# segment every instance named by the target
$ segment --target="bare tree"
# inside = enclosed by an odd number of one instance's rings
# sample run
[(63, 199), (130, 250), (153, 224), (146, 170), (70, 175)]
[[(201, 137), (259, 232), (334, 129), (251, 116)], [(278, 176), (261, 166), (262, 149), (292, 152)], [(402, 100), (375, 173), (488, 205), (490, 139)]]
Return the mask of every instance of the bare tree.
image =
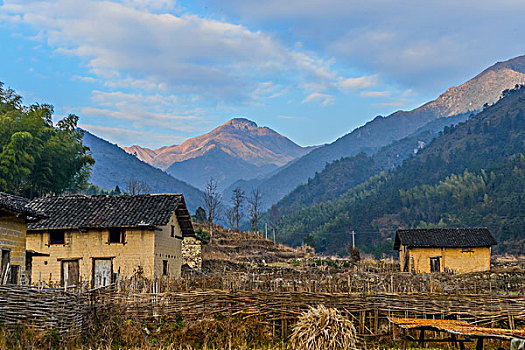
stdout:
[(126, 183), (125, 192), (126, 194), (131, 195), (147, 194), (151, 192), (151, 188), (146, 182), (139, 180), (136, 178), (132, 178)]
[(228, 223), (229, 230), (233, 230), (235, 226), (235, 212), (234, 208), (227, 208), (225, 212), (226, 219)]
[(258, 222), (261, 215), (261, 211), (262, 195), (258, 188), (252, 191), (250, 196), (248, 199), (248, 212), (252, 226), (252, 232), (258, 232)]
[(209, 225), (210, 239), (212, 235), (213, 224), (220, 216), (222, 197), (217, 188), (217, 181), (211, 176), (209, 180), (205, 185), (203, 192), (203, 199), (204, 209), (206, 213), (206, 217), (208, 225)]
[(232, 199), (234, 215), (235, 226), (237, 233), (239, 230), (239, 223), (243, 216), (243, 204), (245, 197), (245, 192), (240, 188), (238, 187), (233, 190), (231, 201)]

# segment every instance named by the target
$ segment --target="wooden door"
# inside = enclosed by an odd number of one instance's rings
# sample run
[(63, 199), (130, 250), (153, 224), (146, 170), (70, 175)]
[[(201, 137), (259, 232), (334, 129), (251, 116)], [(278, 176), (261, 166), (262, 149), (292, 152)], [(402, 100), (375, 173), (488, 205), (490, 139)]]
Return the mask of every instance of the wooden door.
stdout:
[(433, 257), (431, 258), (430, 259), (430, 264), (431, 272), (441, 272), (440, 267), (440, 257)]
[(106, 286), (111, 284), (113, 271), (112, 270), (112, 260), (105, 258), (103, 259), (93, 259), (93, 288), (97, 288)]
[(67, 261), (62, 261), (62, 276), (61, 285), (68, 287), (78, 286), (79, 282), (79, 260), (71, 260)]

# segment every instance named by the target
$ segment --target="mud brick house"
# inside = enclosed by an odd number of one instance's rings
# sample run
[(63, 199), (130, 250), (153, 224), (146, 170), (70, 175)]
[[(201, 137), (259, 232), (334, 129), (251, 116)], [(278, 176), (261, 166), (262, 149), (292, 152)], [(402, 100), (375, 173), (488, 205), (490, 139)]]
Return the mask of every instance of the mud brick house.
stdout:
[(396, 231), (394, 249), (399, 251), (401, 271), (421, 273), (440, 272), (447, 272), (464, 273), (490, 270), (491, 247), (497, 243), (487, 228), (434, 228), (430, 229), (401, 229)]
[(6, 193), (0, 192), (0, 241), (1, 257), (0, 284), (11, 283), (17, 284), (29, 282), (25, 272), (31, 270), (31, 252), (26, 252), (26, 235), (28, 222), (36, 220), (43, 217), (42, 214), (28, 207), (29, 200), (25, 198), (12, 195)]
[(50, 282), (64, 286), (73, 286), (90, 281), (93, 288), (100, 287), (111, 283), (118, 273), (123, 279), (139, 271), (147, 278), (172, 277), (180, 277), (182, 258), (182, 242), (185, 237), (196, 237), (183, 196), (179, 194), (153, 194), (148, 195), (98, 196), (86, 196), (80, 195), (49, 197), (37, 199), (30, 202), (30, 207), (46, 214), (48, 218), (28, 226), (27, 247), (36, 251), (48, 253), (48, 257), (34, 257), (32, 277), (34, 283), (38, 281)]

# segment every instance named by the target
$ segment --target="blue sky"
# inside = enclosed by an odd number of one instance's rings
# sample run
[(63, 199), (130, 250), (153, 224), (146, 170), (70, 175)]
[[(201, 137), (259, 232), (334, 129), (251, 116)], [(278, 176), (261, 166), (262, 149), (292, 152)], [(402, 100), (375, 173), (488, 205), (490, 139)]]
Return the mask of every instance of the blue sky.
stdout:
[(54, 105), (57, 118), (70, 113), (79, 114), (81, 126), (104, 138), (120, 145), (138, 144), (154, 148), (183, 142), (187, 138), (199, 135), (234, 117), (245, 117), (272, 128), (304, 146), (330, 142), (379, 115), (387, 115), (399, 109), (411, 109), (436, 97), (449, 87), (461, 84), (495, 62), (525, 54), (525, 36), (522, 27), (525, 5), (523, 0), (477, 1), (444, 0), (414, 1), (368, 0), (279, 0), (203, 0), (188, 2), (168, 0), (131, 0), (109, 1), (87, 0), (0, 0), (0, 80), (23, 96), (26, 103), (49, 103)]

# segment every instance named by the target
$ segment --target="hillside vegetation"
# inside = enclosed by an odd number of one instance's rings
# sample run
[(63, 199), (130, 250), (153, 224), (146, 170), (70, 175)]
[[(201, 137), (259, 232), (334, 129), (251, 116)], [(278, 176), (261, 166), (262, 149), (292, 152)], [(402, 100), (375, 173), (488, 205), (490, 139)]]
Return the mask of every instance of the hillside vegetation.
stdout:
[(496, 251), (525, 254), (525, 241), (522, 230), (525, 225), (525, 145), (525, 87), (505, 92), (504, 98), (456, 127), (446, 127), (442, 135), (399, 167), (389, 173), (383, 172), (352, 188), (335, 200), (312, 204), (282, 218), (276, 223), (281, 241), (295, 246), (304, 242), (323, 252), (341, 252), (350, 239), (350, 231), (355, 229), (358, 246), (367, 251), (392, 253), (391, 237), (398, 227), (453, 226), (459, 227), (488, 226), (499, 242)]
[(316, 149), (273, 174), (264, 178), (236, 184), (232, 187), (239, 185), (248, 193), (252, 187), (259, 188), (263, 194), (264, 204), (267, 208), (276, 203), (299, 185), (305, 183), (329, 163), (344, 157), (350, 157), (362, 152), (372, 154), (395, 141), (411, 135), (419, 129), (434, 120), (464, 114), (468, 114), (480, 111), (486, 103), (491, 104), (497, 101), (503, 90), (512, 88), (517, 84), (525, 84), (525, 56), (520, 56), (507, 61), (498, 63), (488, 68), (470, 80), (459, 86), (450, 88), (436, 99), (410, 111), (398, 111), (386, 117), (379, 116), (328, 145)]
[(151, 193), (183, 193), (187, 204), (190, 210), (195, 210), (200, 204), (202, 197), (202, 192), (188, 184), (173, 177), (168, 174), (141, 161), (134, 156), (127, 153), (116, 145), (110, 143), (86, 131), (84, 134), (84, 142), (91, 150), (96, 162), (93, 167), (90, 182), (95, 185), (104, 189), (113, 189), (118, 185), (120, 189), (125, 190), (128, 182), (135, 180), (145, 184)]
[(435, 120), (408, 137), (390, 144), (371, 156), (369, 156), (363, 152), (353, 157), (342, 158), (327, 165), (323, 171), (314, 175), (313, 179), (309, 179), (307, 184), (301, 185), (277, 203), (277, 207), (281, 215), (288, 215), (305, 206), (315, 203), (319, 203), (336, 199), (350, 188), (364, 182), (381, 171), (389, 171), (400, 165), (404, 160), (417, 153), (434, 139), (445, 126), (451, 126), (466, 120), (467, 116), (462, 115)]

